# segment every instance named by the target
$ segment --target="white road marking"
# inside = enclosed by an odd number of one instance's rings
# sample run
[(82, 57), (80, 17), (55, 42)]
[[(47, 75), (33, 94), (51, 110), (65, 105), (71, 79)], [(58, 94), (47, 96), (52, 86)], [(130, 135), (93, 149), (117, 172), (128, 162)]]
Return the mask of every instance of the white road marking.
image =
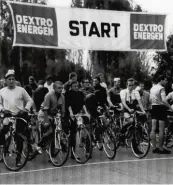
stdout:
[(40, 169), (36, 170), (20, 171), (16, 172), (0, 173), (0, 176), (6, 175), (19, 174), (26, 173), (37, 172), (44, 171), (53, 170), (65, 168), (78, 167), (86, 166), (95, 165), (105, 164), (120, 163), (136, 162), (150, 161), (159, 160), (169, 160), (173, 159), (173, 157), (168, 157), (170, 158), (158, 158), (142, 159), (129, 160), (117, 161), (109, 161), (97, 162), (82, 164), (71, 165), (59, 167), (55, 167)]

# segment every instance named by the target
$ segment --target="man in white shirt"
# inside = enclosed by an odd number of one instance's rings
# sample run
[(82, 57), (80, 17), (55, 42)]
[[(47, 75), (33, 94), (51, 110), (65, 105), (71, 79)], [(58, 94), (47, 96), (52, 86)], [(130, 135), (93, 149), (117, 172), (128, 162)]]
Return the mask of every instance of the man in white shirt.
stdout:
[[(0, 91), (0, 111), (4, 112), (5, 115), (13, 113), (12, 114), (18, 115), (21, 117), (25, 117), (25, 116), (30, 109), (33, 103), (32, 99), (30, 97), (24, 88), (17, 86), (16, 87), (15, 78), (15, 74), (14, 70), (9, 70), (5, 76), (7, 87), (2, 88)], [(0, 134), (0, 145), (3, 145), (5, 141), (5, 135), (8, 131), (8, 123), (6, 117), (3, 122), (4, 124)], [(20, 142), (20, 140), (17, 140), (17, 146), (19, 153), (16, 158), (16, 166), (20, 166), (20, 160), (21, 156), (20, 155), (23, 148), (23, 143)], [(26, 126), (24, 122), (20, 120), (17, 120), (16, 129), (17, 132), (19, 133), (23, 133), (24, 131)]]
[[(127, 89), (125, 89), (121, 91), (120, 90), (120, 95), (121, 99), (124, 109), (124, 117), (126, 118), (130, 118), (130, 114), (134, 112), (137, 108), (137, 105), (139, 105), (139, 107), (144, 114), (146, 114), (143, 106), (141, 102), (141, 98), (140, 97), (139, 92), (134, 89), (134, 84), (135, 82), (133, 78), (131, 78), (127, 80)], [(134, 141), (134, 149), (136, 153), (141, 154), (142, 154), (142, 150), (141, 152), (140, 149), (139, 149), (135, 140), (132, 140), (133, 143)], [(128, 120), (127, 125), (130, 123), (131, 123), (132, 120)]]
[(53, 85), (52, 76), (50, 75), (48, 75), (46, 79), (46, 81), (44, 85), (44, 87), (48, 88), (49, 91), (53, 90)]
[(123, 106), (125, 110), (126, 115), (129, 116), (126, 114), (133, 113), (136, 108), (137, 104), (138, 104), (142, 112), (145, 114), (145, 111), (143, 106), (141, 102), (141, 98), (139, 92), (134, 89), (134, 80), (135, 79), (131, 78), (127, 80), (127, 89), (121, 90), (120, 95)]
[[(153, 146), (153, 153), (164, 154), (169, 154), (172, 152), (168, 150), (163, 148), (164, 131), (165, 127), (165, 122), (167, 118), (167, 109), (169, 109), (173, 111), (173, 109), (169, 104), (166, 99), (165, 86), (166, 86), (168, 82), (166, 77), (161, 75), (157, 78), (158, 83), (151, 88), (150, 93), (150, 98), (152, 105), (152, 113), (151, 111), (152, 122), (151, 139)], [(159, 122), (159, 148), (156, 147), (156, 130), (157, 122)]]

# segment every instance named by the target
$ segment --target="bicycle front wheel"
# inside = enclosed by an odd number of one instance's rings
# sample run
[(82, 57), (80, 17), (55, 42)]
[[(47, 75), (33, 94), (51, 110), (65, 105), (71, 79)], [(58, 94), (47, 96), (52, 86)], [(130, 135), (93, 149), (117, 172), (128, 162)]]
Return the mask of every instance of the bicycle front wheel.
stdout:
[(104, 131), (103, 136), (103, 148), (105, 152), (105, 153), (109, 159), (114, 159), (114, 158), (116, 154), (116, 150), (117, 148), (116, 143), (115, 139), (116, 141), (115, 135), (112, 129), (110, 128), (108, 128)]
[(3, 160), (6, 167), (11, 171), (17, 171), (23, 168), (27, 162), (28, 158), (28, 145), (27, 141), (23, 135), (15, 133), (15, 135), (12, 135), (8, 137), (4, 146), (3, 151)]
[(87, 162), (90, 158), (92, 153), (92, 143), (91, 136), (89, 132), (86, 128), (82, 129), (79, 129), (76, 134), (76, 138), (75, 142), (76, 141), (75, 145), (73, 145), (71, 149), (75, 159), (78, 163), (83, 164)]
[(150, 136), (147, 129), (142, 125), (136, 125), (138, 126), (134, 128), (133, 136), (131, 144), (132, 151), (136, 157), (142, 159), (140, 158), (144, 158), (148, 153), (150, 148)]
[(49, 153), (50, 159), (53, 165), (57, 167), (60, 167), (61, 166), (67, 161), (69, 153), (70, 147), (69, 142), (69, 138), (65, 133), (64, 131), (60, 131), (58, 132), (53, 133), (55, 134), (54, 139), (52, 139), (51, 143), (50, 141)]

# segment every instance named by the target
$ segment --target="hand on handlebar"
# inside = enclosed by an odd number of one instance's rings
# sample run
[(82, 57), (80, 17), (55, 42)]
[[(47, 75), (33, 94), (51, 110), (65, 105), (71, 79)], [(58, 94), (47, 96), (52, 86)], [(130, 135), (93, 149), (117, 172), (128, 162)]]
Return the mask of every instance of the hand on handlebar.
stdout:
[(129, 111), (130, 113), (134, 113), (134, 109), (130, 109)]

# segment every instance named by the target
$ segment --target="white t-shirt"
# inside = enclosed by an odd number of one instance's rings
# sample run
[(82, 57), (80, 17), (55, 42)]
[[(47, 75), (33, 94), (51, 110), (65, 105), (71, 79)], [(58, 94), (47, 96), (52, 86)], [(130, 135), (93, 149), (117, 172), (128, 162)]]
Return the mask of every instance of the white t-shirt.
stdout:
[(13, 89), (10, 89), (7, 87), (2, 88), (0, 91), (0, 111), (3, 108), (12, 112), (13, 113), (17, 114), (20, 110), (24, 110), (24, 108), (30, 110), (31, 106), (32, 106), (33, 102), (31, 98), (28, 94), (24, 88), (17, 86)]
[(162, 101), (161, 95), (166, 97), (165, 88), (159, 84), (155, 85), (150, 89), (150, 100), (153, 106), (154, 105), (164, 105), (164, 103)]
[(131, 102), (129, 101), (140, 100), (141, 99), (140, 96), (139, 92), (135, 90), (132, 90), (131, 92), (127, 89), (123, 89), (125, 90), (121, 90), (120, 93), (121, 100), (124, 101), (122, 100), (126, 101)]
[(47, 82), (44, 84), (44, 87), (48, 88), (49, 91), (52, 91), (53, 89), (53, 83), (50, 84), (52, 85), (48, 85)]

